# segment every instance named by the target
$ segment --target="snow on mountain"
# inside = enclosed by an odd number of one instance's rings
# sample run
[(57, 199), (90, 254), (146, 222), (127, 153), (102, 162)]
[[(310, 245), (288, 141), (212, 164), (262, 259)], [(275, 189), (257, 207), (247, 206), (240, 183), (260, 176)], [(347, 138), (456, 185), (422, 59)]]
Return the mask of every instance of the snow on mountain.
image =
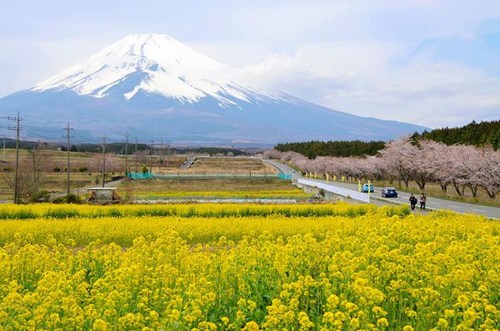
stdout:
[[(274, 93), (239, 84), (227, 79), (229, 68), (218, 62), (199, 53), (167, 35), (157, 34), (134, 34), (126, 37), (99, 52), (84, 62), (29, 88), (0, 99), (0, 114), (13, 114), (18, 111), (33, 123), (38, 123), (44, 127), (44, 139), (52, 135), (60, 139), (60, 128), (67, 122), (75, 123), (75, 129), (88, 133), (88, 139), (104, 134), (113, 139), (121, 139), (126, 131), (140, 139), (161, 139), (172, 143), (195, 144), (232, 144), (243, 141), (258, 144), (270, 144), (289, 141), (353, 139), (368, 140), (387, 140), (426, 129), (412, 124), (361, 117), (333, 110), (281, 93)], [(40, 133), (34, 132), (28, 134), (35, 136)]]
[(31, 90), (39, 92), (56, 89), (61, 90), (69, 89), (80, 95), (84, 95), (100, 98), (108, 96), (113, 87), (135, 78), (134, 74), (141, 72), (142, 76), (135, 86), (122, 95), (127, 99), (131, 99), (140, 91), (158, 94), (184, 102), (194, 103), (207, 96), (214, 97), (224, 105), (233, 103), (226, 96), (249, 102), (244, 92), (237, 88), (234, 83), (224, 81), (220, 78), (224, 72), (228, 70), (224, 65), (191, 49), (168, 35), (160, 34), (132, 34), (104, 49), (93, 56), (86, 61), (32, 87)]

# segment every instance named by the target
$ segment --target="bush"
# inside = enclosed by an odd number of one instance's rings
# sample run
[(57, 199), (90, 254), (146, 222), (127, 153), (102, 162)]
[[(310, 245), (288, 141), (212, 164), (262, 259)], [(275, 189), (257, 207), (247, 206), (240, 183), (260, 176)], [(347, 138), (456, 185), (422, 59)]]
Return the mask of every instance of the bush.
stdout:
[(65, 196), (59, 197), (53, 200), (52, 202), (55, 203), (66, 203), (81, 204), (82, 202), (82, 201), (77, 195), (70, 193), (70, 194)]
[(31, 202), (46, 202), (50, 201), (50, 194), (49, 192), (45, 190), (40, 190), (42, 191), (33, 192), (35, 193), (31, 194), (30, 199)]
[(80, 167), (79, 170), (79, 172), (84, 173), (82, 172), (87, 172), (88, 170), (88, 168), (86, 167)]
[(61, 170), (61, 168), (59, 167), (54, 167), (53, 170), (53, 172), (60, 172)]

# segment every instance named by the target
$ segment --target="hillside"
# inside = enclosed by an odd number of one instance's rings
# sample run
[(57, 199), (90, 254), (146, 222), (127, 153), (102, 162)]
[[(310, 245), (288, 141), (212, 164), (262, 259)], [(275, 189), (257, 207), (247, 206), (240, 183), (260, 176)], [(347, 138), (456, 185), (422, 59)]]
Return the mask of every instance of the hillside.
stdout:
[(84, 142), (97, 142), (99, 137), (107, 136), (110, 141), (121, 141), (128, 131), (130, 137), (144, 140), (167, 141), (172, 144), (182, 145), (229, 146), (262, 146), (287, 141), (325, 140), (389, 140), (416, 132), (421, 132), (426, 128), (413, 124), (358, 116), (324, 107), (281, 92), (268, 91), (236, 82), (230, 78), (231, 69), (187, 46), (167, 35), (151, 34), (134, 34), (126, 37), (99, 52), (85, 61), (33, 86), (0, 99), (0, 113), (12, 116), (19, 111), (21, 117), (37, 125), (39, 130), (28, 128), (25, 133), (31, 137), (37, 137), (42, 133), (45, 138), (61, 139), (61, 129), (69, 122)]

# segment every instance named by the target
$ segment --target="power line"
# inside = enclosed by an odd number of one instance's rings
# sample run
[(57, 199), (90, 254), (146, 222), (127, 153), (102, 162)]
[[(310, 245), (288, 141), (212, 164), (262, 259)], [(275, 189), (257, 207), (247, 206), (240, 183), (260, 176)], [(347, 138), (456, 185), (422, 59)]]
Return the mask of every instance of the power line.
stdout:
[(70, 140), (71, 136), (70, 132), (74, 129), (70, 127), (69, 123), (68, 121), (66, 129), (65, 127), (64, 130), (66, 130), (67, 146), (67, 193), (68, 197), (70, 193)]
[(103, 150), (102, 155), (102, 187), (105, 187), (105, 181), (106, 163), (106, 137), (105, 135), (102, 139), (103, 144), (102, 145)]
[(126, 137), (125, 154), (125, 177), (128, 177), (128, 149), (129, 139), (129, 135), (128, 133), (124, 136)]
[(3, 162), (6, 163), (6, 137), (4, 133), (3, 138)]
[(150, 156), (150, 174), (152, 174), (153, 160), (153, 153), (154, 141), (151, 141)]
[(135, 143), (135, 172), (137, 175), (138, 169), (138, 140), (136, 136)]

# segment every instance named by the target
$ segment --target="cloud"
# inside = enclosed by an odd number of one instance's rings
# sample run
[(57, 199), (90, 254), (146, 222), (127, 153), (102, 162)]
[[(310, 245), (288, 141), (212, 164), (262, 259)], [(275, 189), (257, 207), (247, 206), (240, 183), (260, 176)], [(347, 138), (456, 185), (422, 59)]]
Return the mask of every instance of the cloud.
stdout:
[(0, 8), (0, 40), (3, 52), (0, 56), (0, 96), (11, 93), (47, 78), (130, 33), (153, 32), (168, 33), (205, 54), (236, 68), (232, 74), (235, 81), (286, 92), (319, 104), (360, 115), (414, 122), (429, 126), (460, 125), (472, 120), (498, 118), (500, 85), (498, 79), (498, 38), (500, 31), (500, 3), (489, 0), (465, 1), (445, 0), (364, 1), (340, 0), (265, 0), (245, 1), (215, 0), (211, 1), (187, 0), (181, 4), (173, 1), (151, 0), (148, 5), (132, 0), (106, 2), (101, 6), (94, 0), (85, 6), (62, 0), (54, 0), (47, 5), (31, 0), (22, 0)]
[(363, 116), (368, 116), (412, 122), (431, 127), (463, 125), (473, 120), (498, 118), (498, 109), (500, 109), (500, 78), (490, 74), (483, 70), (445, 61), (437, 62), (425, 55), (418, 54), (404, 65), (394, 65), (392, 60), (407, 51), (402, 44), (358, 42), (335, 44), (316, 44), (304, 46), (293, 55), (279, 54), (270, 55), (263, 62), (244, 66), (233, 73), (235, 80), (243, 81), (249, 84), (282, 91), (325, 106)]

